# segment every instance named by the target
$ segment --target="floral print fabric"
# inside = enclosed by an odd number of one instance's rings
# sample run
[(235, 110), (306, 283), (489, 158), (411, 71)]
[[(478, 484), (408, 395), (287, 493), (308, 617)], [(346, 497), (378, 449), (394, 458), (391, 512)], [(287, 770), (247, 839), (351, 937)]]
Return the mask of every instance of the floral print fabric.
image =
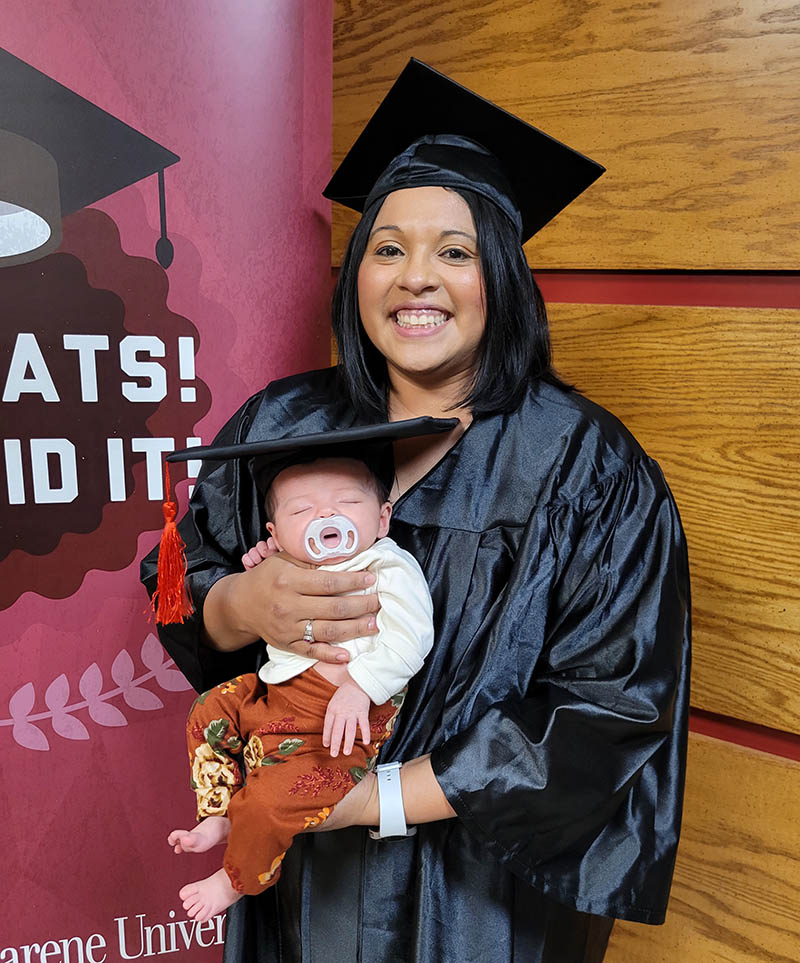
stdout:
[(186, 728), (193, 787), (196, 795), (198, 820), (213, 815), (227, 815), (232, 823), (223, 864), (234, 888), (241, 893), (258, 893), (277, 882), (283, 856), (297, 833), (320, 825), (349, 790), (375, 766), (379, 748), (390, 735), (404, 696), (400, 693), (382, 706), (372, 706), (370, 714), (371, 742), (366, 746), (357, 740), (350, 756), (333, 757), (322, 745), (322, 730), (326, 707), (336, 687), (311, 669), (283, 683), (267, 686), (254, 674), (239, 676), (199, 696), (192, 709)]

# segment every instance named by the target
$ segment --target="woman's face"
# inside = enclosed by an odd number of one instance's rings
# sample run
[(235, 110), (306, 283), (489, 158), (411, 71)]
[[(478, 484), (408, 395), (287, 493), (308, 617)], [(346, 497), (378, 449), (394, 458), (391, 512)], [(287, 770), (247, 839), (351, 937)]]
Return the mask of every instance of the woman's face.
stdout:
[(485, 326), (485, 309), (476, 231), (469, 207), (461, 195), (438, 186), (399, 190), (387, 196), (378, 213), (358, 273), (358, 295), (361, 320), (368, 337), (386, 359), (392, 381), (398, 376), (432, 385), (469, 381), (476, 364)]

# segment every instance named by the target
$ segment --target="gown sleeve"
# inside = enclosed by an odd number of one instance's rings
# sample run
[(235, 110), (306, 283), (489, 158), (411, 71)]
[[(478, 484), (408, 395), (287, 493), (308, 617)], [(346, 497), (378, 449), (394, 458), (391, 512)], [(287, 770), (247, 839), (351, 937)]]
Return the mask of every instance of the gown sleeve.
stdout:
[[(203, 463), (187, 512), (177, 526), (186, 545), (187, 572), (186, 581), (195, 611), (184, 623), (157, 627), (161, 643), (195, 689), (201, 692), (240, 673), (254, 670), (265, 646), (259, 642), (234, 652), (218, 652), (204, 645), (202, 615), (205, 598), (213, 584), (222, 577), (242, 570), (241, 556), (247, 545), (254, 544), (261, 527), (258, 497), (250, 474), (242, 469), (238, 459), (228, 461)], [(264, 392), (250, 398), (221, 430), (214, 440), (213, 445), (235, 444), (244, 440)], [(156, 587), (158, 548), (157, 544), (141, 563), (141, 578), (151, 597)]]
[[(571, 902), (584, 911), (657, 923), (663, 920), (679, 832), (688, 706), (689, 583), (685, 543), (677, 509), (657, 464), (643, 457), (569, 502), (557, 502), (531, 516), (517, 563), (516, 593), (525, 592), (525, 573), (550, 564), (553, 569), (548, 598), (526, 597), (521, 625), (544, 625), (541, 646), (524, 693), (494, 704), (432, 753), (432, 766), (445, 795), (470, 832), (514, 874)], [(629, 894), (615, 903), (607, 894)]]

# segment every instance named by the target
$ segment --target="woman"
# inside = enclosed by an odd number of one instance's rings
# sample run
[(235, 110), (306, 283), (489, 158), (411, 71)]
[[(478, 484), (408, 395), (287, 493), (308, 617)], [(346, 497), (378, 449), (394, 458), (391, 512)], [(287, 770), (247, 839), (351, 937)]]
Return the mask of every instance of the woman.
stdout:
[[(398, 724), (381, 761), (400, 760), (405, 815), (417, 836), (375, 841), (362, 828), (378, 824), (379, 806), (373, 777), (358, 783), (324, 826), (337, 831), (308, 835), (286, 855), (281, 883), (258, 900), (241, 900), (229, 915), (225, 959), (447, 963), (461, 961), (601, 961), (614, 917), (657, 923), (663, 920), (679, 831), (687, 716), (688, 576), (680, 520), (660, 471), (617, 420), (563, 385), (550, 369), (546, 320), (519, 242), (542, 214), (501, 159), (506, 114), (491, 153), (465, 136), (478, 109), (466, 105), (456, 136), (424, 137), (399, 155), (374, 181), (343, 264), (333, 307), (341, 368), (282, 380), (250, 400), (223, 431), (217, 443), (291, 435), (426, 414), (460, 419), (449, 435), (396, 443), (392, 536), (421, 562), (434, 598), (436, 641), (426, 666), (411, 682)], [(184, 523), (193, 592), (203, 610), (189, 624), (162, 631), (165, 646), (199, 689), (253, 664), (248, 644), (259, 638), (333, 662), (337, 648), (299, 640), (309, 619), (315, 640), (337, 641), (371, 630), (371, 603), (362, 596), (331, 597), (361, 587), (355, 574), (334, 583), (271, 558), (250, 573), (236, 573), (233, 561), (257, 537), (262, 521), (251, 477), (234, 463), (206, 472), (197, 483), (191, 518)], [(412, 106), (451, 95), (420, 96), (419, 66), (414, 64)]]

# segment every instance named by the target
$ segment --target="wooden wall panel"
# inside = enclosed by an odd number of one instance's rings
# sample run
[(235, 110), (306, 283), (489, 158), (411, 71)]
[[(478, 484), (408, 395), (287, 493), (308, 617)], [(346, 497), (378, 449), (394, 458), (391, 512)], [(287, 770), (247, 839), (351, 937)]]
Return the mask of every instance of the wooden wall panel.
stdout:
[[(608, 172), (527, 246), (533, 268), (658, 269), (663, 268), (797, 270), (800, 257), (800, 11), (795, 0), (651, 0), (645, 3), (621, 3), (616, 0), (412, 0), (398, 5), (377, 0), (336, 0), (334, 26), (334, 162), (338, 162), (412, 54), (606, 165)], [(334, 204), (333, 263), (338, 265), (354, 218)]]
[(679, 505), (688, 537), (692, 574), (694, 626), (693, 706), (800, 734), (800, 404), (800, 312), (788, 310), (555, 304), (550, 306), (555, 361), (559, 371), (592, 398), (618, 415), (662, 466)]
[(690, 739), (684, 822), (667, 921), (662, 928), (617, 922), (604, 963), (796, 963), (800, 957), (800, 838), (796, 813), (800, 796), (800, 764), (694, 734)]

